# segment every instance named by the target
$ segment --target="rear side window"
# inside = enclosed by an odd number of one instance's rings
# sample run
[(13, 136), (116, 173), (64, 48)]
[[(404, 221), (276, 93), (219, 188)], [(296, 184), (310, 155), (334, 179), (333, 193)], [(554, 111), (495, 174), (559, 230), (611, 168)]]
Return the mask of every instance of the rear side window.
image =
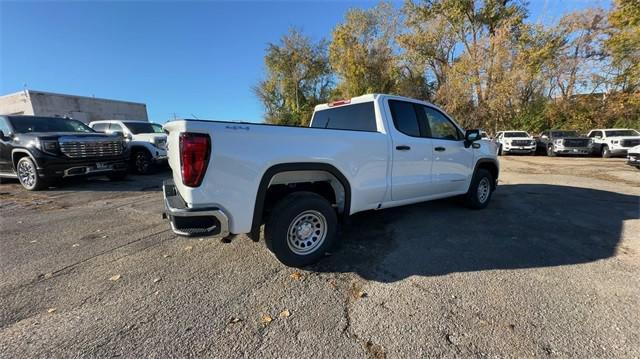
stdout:
[(312, 121), (312, 127), (319, 128), (350, 130), (377, 132), (377, 127), (374, 106), (374, 102), (368, 102), (357, 104), (332, 108), (315, 112)]
[(420, 137), (420, 130), (417, 115), (413, 103), (394, 100), (389, 100), (389, 104), (394, 124), (397, 130), (409, 136), (416, 137)]

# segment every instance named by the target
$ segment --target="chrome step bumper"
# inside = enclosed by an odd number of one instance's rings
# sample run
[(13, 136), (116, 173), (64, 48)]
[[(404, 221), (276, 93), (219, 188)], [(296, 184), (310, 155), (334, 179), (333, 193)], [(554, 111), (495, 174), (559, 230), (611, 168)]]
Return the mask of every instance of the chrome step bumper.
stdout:
[(218, 237), (226, 237), (229, 235), (228, 224), (228, 218), (223, 211), (216, 207), (204, 208), (189, 208), (178, 192), (172, 179), (163, 181), (163, 192), (165, 208), (165, 212), (163, 216), (170, 221), (173, 232), (182, 236), (201, 236), (212, 235)]

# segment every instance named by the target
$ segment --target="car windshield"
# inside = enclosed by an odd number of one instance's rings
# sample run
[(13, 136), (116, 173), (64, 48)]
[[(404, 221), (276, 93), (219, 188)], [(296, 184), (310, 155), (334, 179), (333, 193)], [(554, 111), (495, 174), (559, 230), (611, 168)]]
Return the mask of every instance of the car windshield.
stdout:
[(552, 133), (552, 137), (560, 138), (569, 137), (577, 137), (578, 135), (576, 131), (553, 131)]
[(152, 126), (155, 133), (164, 133), (164, 129), (163, 131), (162, 125), (154, 123), (151, 123), (151, 127)]
[(148, 133), (155, 133), (157, 132), (154, 128), (151, 123), (139, 122), (126, 122), (124, 123), (131, 133), (135, 134)]
[(640, 135), (637, 131), (629, 129), (630, 130), (615, 130), (605, 131), (606, 136), (610, 137), (625, 136), (636, 136)]
[(78, 120), (64, 118), (46, 117), (37, 117), (25, 116), (23, 117), (9, 117), (9, 120), (16, 134), (17, 133), (42, 132), (73, 132), (91, 133), (96, 132)]
[(524, 132), (505, 132), (504, 135), (504, 137), (530, 137), (528, 133)]

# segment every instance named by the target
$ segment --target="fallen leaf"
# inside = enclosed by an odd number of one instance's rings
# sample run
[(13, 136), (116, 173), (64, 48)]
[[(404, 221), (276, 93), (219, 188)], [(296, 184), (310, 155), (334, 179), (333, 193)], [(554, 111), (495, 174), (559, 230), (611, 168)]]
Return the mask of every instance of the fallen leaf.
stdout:
[(103, 235), (101, 238), (104, 239), (109, 237), (107, 235)]
[(264, 324), (268, 324), (274, 319), (269, 315), (263, 315), (261, 318), (261, 322)]
[(155, 278), (153, 281), (153, 283), (157, 283), (161, 281), (163, 279), (161, 278)]
[(31, 240), (30, 243), (37, 243), (37, 240)]
[(22, 224), (24, 222), (20, 220), (21, 221), (16, 222), (19, 224)]
[(44, 276), (45, 279), (48, 279), (52, 277), (53, 275), (53, 273), (46, 273)]
[(356, 294), (357, 297), (360, 298), (364, 298), (368, 296), (368, 294), (367, 293), (362, 291), (358, 291)]
[(164, 253), (163, 258), (168, 258), (171, 256), (167, 254), (165, 254)]
[(285, 310), (282, 310), (279, 314), (280, 317), (285, 318), (289, 317), (291, 314), (289, 310), (287, 309), (283, 309)]
[(120, 276), (122, 275), (119, 274), (115, 275), (109, 278), (110, 281), (117, 281), (122, 277)]
[(230, 319), (229, 323), (234, 324), (242, 321), (240, 320), (242, 319), (235, 317), (234, 317)]
[(46, 311), (49, 313), (53, 313), (57, 311), (57, 309), (55, 308), (51, 308)]
[(300, 280), (304, 277), (303, 276), (300, 272), (296, 271), (297, 272), (293, 272), (290, 276), (291, 279), (296, 280)]
[(79, 245), (80, 244), (76, 243), (71, 246), (73, 247), (79, 247)]
[(191, 246), (187, 246), (183, 249), (186, 251), (190, 251), (194, 248)]

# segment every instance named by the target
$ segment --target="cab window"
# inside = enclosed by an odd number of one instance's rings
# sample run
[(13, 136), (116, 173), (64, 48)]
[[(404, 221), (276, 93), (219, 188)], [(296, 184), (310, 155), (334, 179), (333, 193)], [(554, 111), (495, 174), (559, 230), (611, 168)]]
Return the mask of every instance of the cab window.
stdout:
[(430, 107), (423, 106), (424, 114), (426, 118), (430, 135), (429, 137), (436, 139), (452, 140), (456, 141), (462, 139), (461, 133), (455, 125), (439, 111)]

